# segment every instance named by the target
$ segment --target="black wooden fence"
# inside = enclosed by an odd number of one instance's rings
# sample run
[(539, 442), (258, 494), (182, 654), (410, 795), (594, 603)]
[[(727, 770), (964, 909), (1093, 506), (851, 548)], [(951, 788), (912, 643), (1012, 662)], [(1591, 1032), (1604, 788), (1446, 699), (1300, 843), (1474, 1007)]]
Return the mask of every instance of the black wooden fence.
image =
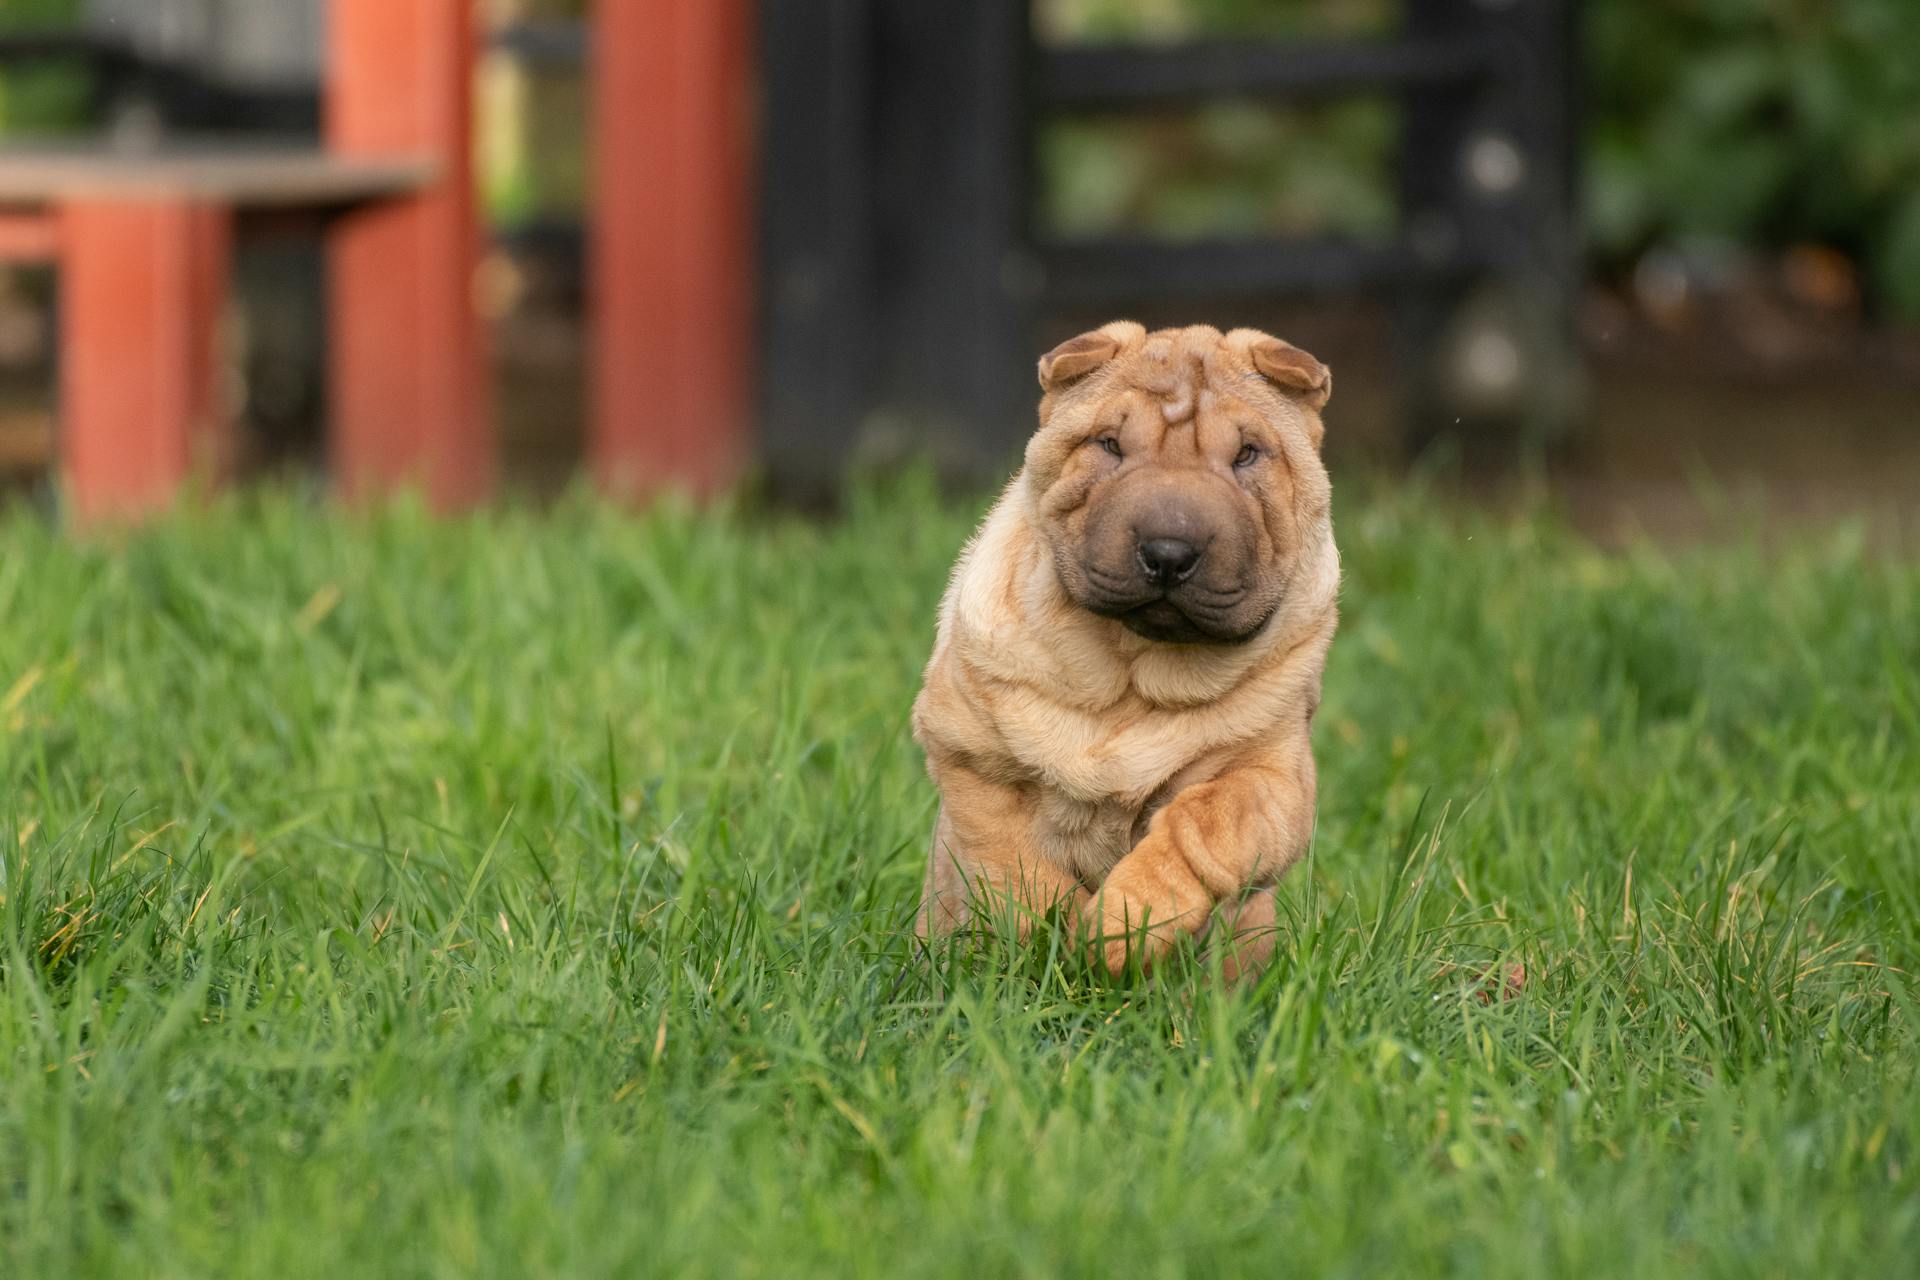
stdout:
[[(1410, 432), (1500, 420), (1553, 429), (1575, 409), (1570, 310), (1578, 271), (1573, 219), (1575, 128), (1573, 0), (1408, 0), (1404, 28), (1391, 39), (1316, 41), (1211, 40), (1180, 46), (1037, 46), (1026, 0), (975, 0), (951, 6), (888, 0), (764, 0), (763, 275), (765, 286), (765, 442), (776, 474), (806, 486), (836, 475), (861, 423), (878, 411), (928, 423), (977, 459), (1002, 460), (1031, 427), (1033, 361), (1052, 315), (1367, 291), (1396, 301), (1400, 381)], [(1380, 242), (1046, 240), (1034, 229), (1031, 146), (1046, 112), (1157, 108), (1223, 98), (1300, 99), (1386, 94), (1402, 109), (1398, 229)]]
[[(1206, 40), (1181, 46), (1041, 46), (1034, 41), (1029, 0), (761, 0), (762, 446), (771, 473), (794, 491), (822, 491), (837, 479), (864, 426), (882, 414), (943, 442), (946, 455), (986, 469), (1004, 461), (1031, 427), (1033, 359), (1066, 314), (1371, 292), (1395, 302), (1399, 386), (1411, 435), (1498, 422), (1554, 431), (1575, 414), (1579, 381), (1570, 319), (1579, 274), (1574, 219), (1577, 0), (1406, 0), (1403, 28), (1388, 40)], [(1151, 109), (1229, 98), (1306, 101), (1342, 95), (1388, 96), (1401, 108), (1397, 230), (1379, 241), (1047, 239), (1035, 229), (1032, 142), (1048, 112)], [(0, 36), (0, 61), (65, 54), (95, 61), (104, 86), (147, 87), (178, 113), (306, 124), (312, 88), (298, 85), (241, 102), (192, 68), (157, 66), (97, 37)], [(498, 32), (494, 46), (535, 65), (579, 65), (591, 55), (579, 24), (539, 22)], [(578, 226), (526, 228), (519, 240), (578, 260)]]

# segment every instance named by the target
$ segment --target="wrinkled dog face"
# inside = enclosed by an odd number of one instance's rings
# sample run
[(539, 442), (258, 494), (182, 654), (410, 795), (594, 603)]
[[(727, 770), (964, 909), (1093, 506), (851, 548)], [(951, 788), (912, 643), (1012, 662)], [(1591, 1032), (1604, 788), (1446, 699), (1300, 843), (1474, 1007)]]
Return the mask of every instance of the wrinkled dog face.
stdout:
[(1061, 581), (1075, 602), (1152, 640), (1174, 643), (1240, 643), (1257, 634), (1281, 604), (1304, 540), (1324, 527), (1330, 486), (1318, 454), (1323, 431), (1319, 414), (1331, 391), (1331, 375), (1313, 356), (1251, 329), (1225, 334), (1207, 327), (1149, 332), (1123, 321), (1071, 340), (1041, 359), (1041, 427), (1027, 449), (1024, 483)]

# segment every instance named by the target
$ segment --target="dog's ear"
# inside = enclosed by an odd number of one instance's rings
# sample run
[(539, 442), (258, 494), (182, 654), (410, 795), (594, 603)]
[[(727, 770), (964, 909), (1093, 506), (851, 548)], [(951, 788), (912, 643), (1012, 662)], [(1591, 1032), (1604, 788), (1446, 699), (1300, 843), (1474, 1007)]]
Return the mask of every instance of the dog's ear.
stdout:
[(1060, 390), (1100, 368), (1118, 355), (1128, 340), (1144, 332), (1139, 326), (1126, 322), (1117, 322), (1068, 340), (1041, 357), (1038, 366), (1039, 383), (1044, 390), (1050, 392)]
[(1325, 407), (1331, 396), (1332, 382), (1330, 370), (1312, 355), (1282, 340), (1262, 334), (1249, 344), (1249, 353), (1256, 370), (1288, 395), (1297, 398), (1316, 413)]
[(1283, 393), (1310, 411), (1305, 420), (1307, 435), (1316, 451), (1322, 447), (1325, 429), (1320, 413), (1331, 398), (1332, 386), (1331, 371), (1312, 355), (1284, 341), (1258, 330), (1237, 330), (1228, 336), (1229, 348), (1242, 344), (1256, 372)]

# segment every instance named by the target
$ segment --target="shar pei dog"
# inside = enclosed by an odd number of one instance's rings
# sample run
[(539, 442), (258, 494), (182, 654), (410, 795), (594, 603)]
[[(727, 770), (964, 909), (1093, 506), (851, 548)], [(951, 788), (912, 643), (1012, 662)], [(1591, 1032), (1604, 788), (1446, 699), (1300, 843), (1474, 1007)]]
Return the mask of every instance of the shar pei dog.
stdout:
[(1314, 356), (1262, 332), (1198, 327), (1153, 331), (1119, 321), (1066, 342), (1040, 360), (1039, 424), (1020, 469), (959, 559), (939, 614), (936, 641), (912, 721), (941, 797), (917, 927), (923, 938), (1010, 920), (1020, 929), (1051, 911), (1072, 924), (1116, 973), (1163, 958), (1183, 934), (1220, 948), (1230, 978), (1257, 972), (1272, 951), (1274, 881), (1307, 850), (1315, 822), (1316, 773), (1309, 737), (1337, 619), (1339, 564), (1330, 521), (1330, 483), (1320, 455), (1332, 376)]

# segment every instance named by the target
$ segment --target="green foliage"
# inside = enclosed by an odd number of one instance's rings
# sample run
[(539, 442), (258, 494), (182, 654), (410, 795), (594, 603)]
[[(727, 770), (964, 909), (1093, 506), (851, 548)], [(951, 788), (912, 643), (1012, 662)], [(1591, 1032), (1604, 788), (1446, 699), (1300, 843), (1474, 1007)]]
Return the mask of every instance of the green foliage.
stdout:
[[(1404, 493), (1344, 494), (1337, 517), (1350, 582), (1317, 733), (1323, 796), (1315, 855), (1285, 882), (1278, 964), (1256, 990), (1226, 993), (1193, 965), (1117, 989), (1058, 949), (980, 944), (934, 982), (908, 933), (934, 798), (904, 726), (944, 575), (975, 514), (913, 484), (866, 491), (839, 524), (669, 507), (631, 518), (584, 501), (438, 523), (407, 507), (355, 516), (272, 494), (231, 499), (127, 538), (58, 536), (25, 512), (0, 517), (0, 1275), (1181, 1275), (1904, 1274), (1920, 1242), (1920, 1007), (1920, 569), (1838, 533), (1785, 546), (1602, 555), (1547, 520), (1493, 521)], [(1511, 999), (1482, 975), (1525, 966)]]
[[(15, 68), (0, 76), (0, 134), (32, 134), (71, 129), (83, 121), (88, 97), (88, 81), (85, 69), (73, 66), (45, 65)], [(80, 0), (5, 0), (0, 3), (0, 31), (69, 26), (79, 20)]]
[(1243, 101), (1213, 104), (1189, 114), (1140, 119), (1068, 118), (1046, 123), (1040, 135), (1041, 215), (1049, 230), (1070, 236), (1146, 230), (1171, 239), (1229, 236), (1345, 234), (1363, 236), (1390, 233), (1396, 218), (1392, 176), (1396, 141), (1395, 113), (1382, 102), (1351, 101), (1306, 109), (1276, 109)]
[(1608, 0), (1588, 6), (1592, 118), (1591, 225), (1598, 249), (1618, 258), (1656, 239), (1719, 238), (1758, 246), (1820, 241), (1846, 249), (1866, 263), (1881, 298), (1906, 316), (1920, 316), (1920, 57), (1920, 7), (1907, 0), (1692, 0)]
[[(1070, 236), (1136, 231), (1176, 239), (1221, 236), (1377, 235), (1391, 230), (1395, 215), (1396, 112), (1388, 102), (1362, 99), (1302, 107), (1233, 101), (1207, 104), (1191, 111), (1149, 115), (1067, 117), (1043, 124), (1039, 146), (1040, 218), (1049, 231)], [(1392, 29), (1395, 8), (1382, 0), (1045, 0), (1035, 7), (1040, 38), (1059, 41), (1157, 41), (1213, 36), (1376, 35)]]
[(1035, 21), (1043, 36), (1096, 40), (1170, 39), (1204, 35), (1280, 36), (1307, 33), (1379, 34), (1389, 30), (1397, 19), (1397, 0), (1034, 0)]
[(78, 21), (81, 9), (81, 0), (6, 0), (6, 4), (0, 6), (0, 30), (55, 26), (69, 24)]

